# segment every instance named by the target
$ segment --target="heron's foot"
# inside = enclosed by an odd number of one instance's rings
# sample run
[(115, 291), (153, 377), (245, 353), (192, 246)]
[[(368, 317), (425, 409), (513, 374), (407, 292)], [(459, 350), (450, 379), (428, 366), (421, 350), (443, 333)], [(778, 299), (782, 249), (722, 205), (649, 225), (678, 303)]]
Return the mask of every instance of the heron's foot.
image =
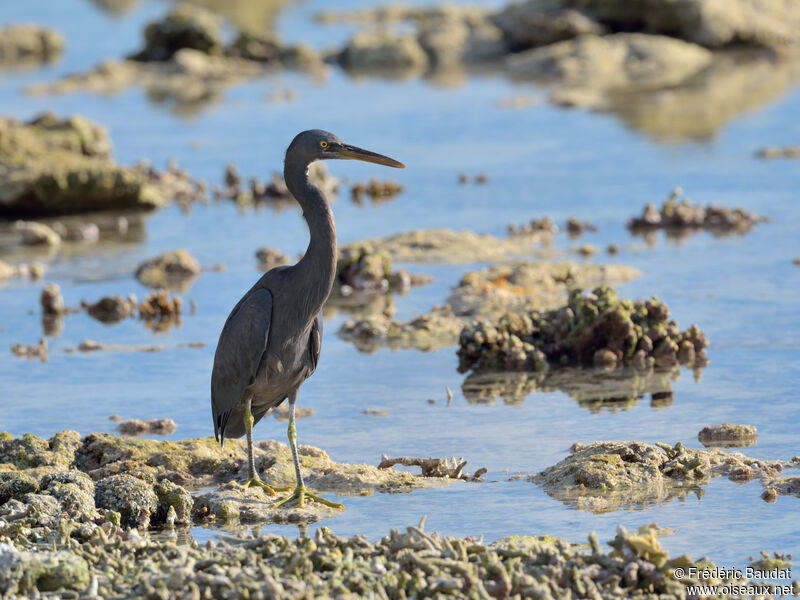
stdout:
[(278, 492), (283, 492), (288, 491), (292, 488), (286, 487), (280, 487), (272, 486), (264, 482), (257, 476), (252, 478), (251, 478), (244, 484), (240, 484), (237, 482), (233, 482), (237, 485), (245, 489), (253, 487), (258, 487), (262, 489), (270, 496), (276, 496)]
[(296, 499), (298, 508), (303, 508), (306, 500), (312, 501), (334, 509), (344, 510), (344, 505), (339, 503), (333, 502), (317, 495), (309, 491), (303, 484), (299, 486), (295, 487), (291, 494), (284, 498), (273, 504), (273, 508), (278, 508)]

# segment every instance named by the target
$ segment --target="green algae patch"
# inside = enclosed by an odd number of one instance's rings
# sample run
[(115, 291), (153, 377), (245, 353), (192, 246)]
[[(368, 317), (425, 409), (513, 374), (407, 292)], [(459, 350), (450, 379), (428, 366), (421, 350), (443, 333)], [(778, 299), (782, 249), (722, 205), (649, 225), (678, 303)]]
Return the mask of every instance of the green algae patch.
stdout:
[(781, 461), (767, 461), (754, 459), (739, 453), (730, 453), (720, 449), (701, 450), (686, 448), (680, 443), (670, 446), (666, 444), (652, 444), (634, 442), (598, 442), (588, 445), (574, 444), (569, 455), (558, 463), (527, 479), (540, 485), (550, 496), (581, 509), (602, 512), (618, 508), (660, 503), (685, 496), (690, 492), (702, 493), (700, 488), (713, 477), (726, 476), (733, 481), (744, 482), (759, 478), (765, 481), (773, 478), (791, 463)]
[(158, 185), (154, 185), (144, 170), (119, 166), (111, 159), (108, 135), (104, 128), (80, 117), (60, 119), (51, 113), (46, 113), (28, 122), (24, 123), (11, 119), (0, 119), (0, 218), (27, 216), (41, 216), (113, 209), (151, 209), (165, 204), (168, 199)]

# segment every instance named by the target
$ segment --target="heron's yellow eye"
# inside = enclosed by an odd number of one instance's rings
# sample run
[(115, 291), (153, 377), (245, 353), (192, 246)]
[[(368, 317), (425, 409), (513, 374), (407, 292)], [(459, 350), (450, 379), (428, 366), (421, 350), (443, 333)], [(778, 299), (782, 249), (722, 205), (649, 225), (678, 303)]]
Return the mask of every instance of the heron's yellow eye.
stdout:
[(324, 149), (328, 147), (328, 142), (326, 141), (321, 141), (320, 144), (320, 146)]

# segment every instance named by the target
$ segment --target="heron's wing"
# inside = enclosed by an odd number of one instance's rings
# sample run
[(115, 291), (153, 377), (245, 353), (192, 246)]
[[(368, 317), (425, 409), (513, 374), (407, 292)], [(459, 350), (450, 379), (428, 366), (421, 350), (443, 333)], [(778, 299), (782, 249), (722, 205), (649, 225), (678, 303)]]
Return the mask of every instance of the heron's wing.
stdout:
[(317, 366), (321, 350), (321, 340), (323, 325), (323, 321), (321, 313), (319, 313), (313, 322), (309, 337), (309, 343), (310, 373), (313, 373)]
[(215, 355), (211, 381), (212, 414), (214, 422), (215, 439), (224, 441), (224, 432), (229, 416), (241, 400), (245, 390), (252, 382), (257, 372), (268, 342), (273, 304), (272, 295), (268, 290), (260, 289), (254, 292), (235, 309), (228, 318), (221, 332)]

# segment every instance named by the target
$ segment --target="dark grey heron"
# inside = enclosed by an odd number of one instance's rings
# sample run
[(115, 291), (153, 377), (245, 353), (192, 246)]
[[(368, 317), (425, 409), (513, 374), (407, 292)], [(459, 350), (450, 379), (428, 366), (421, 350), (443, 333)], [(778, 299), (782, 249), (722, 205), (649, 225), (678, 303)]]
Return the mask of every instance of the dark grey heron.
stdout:
[(337, 257), (336, 233), (332, 211), (324, 194), (308, 180), (308, 168), (311, 162), (326, 159), (354, 159), (400, 168), (405, 165), (388, 157), (346, 144), (333, 134), (320, 130), (309, 130), (296, 135), (285, 154), (284, 177), (288, 188), (300, 205), (310, 233), (310, 241), (304, 257), (295, 265), (274, 268), (264, 274), (233, 308), (223, 327), (216, 350), (211, 380), (211, 398), (215, 437), (222, 444), (225, 438), (247, 436), (248, 477), (246, 487), (259, 486), (271, 495), (290, 488), (276, 488), (263, 482), (255, 470), (251, 429), (271, 409), (288, 399), (290, 407), (288, 434), (296, 472), (296, 486), (290, 495), (276, 503), (277, 507), (295, 498), (301, 508), (306, 498), (334, 508), (344, 507), (309, 492), (304, 486), (298, 454), (295, 418), (295, 405), (299, 387), (315, 370), (320, 355), (322, 327), (321, 310), (331, 291), (334, 281)]

